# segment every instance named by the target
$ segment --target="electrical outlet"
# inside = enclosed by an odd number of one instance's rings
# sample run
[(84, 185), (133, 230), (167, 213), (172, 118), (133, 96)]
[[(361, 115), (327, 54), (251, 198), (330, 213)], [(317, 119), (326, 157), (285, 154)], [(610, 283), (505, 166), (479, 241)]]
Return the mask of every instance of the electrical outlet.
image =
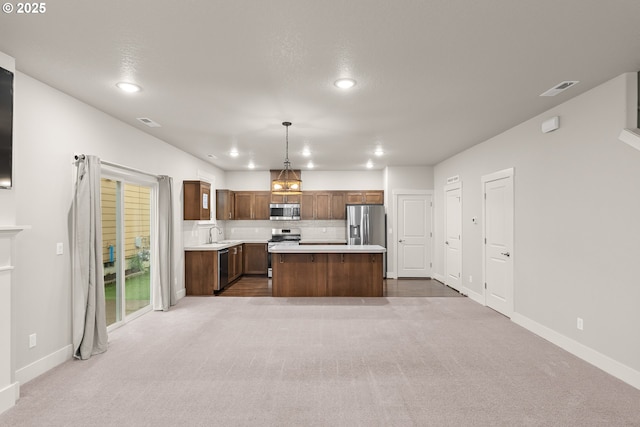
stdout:
[(62, 255), (63, 253), (63, 243), (57, 243), (56, 248), (56, 254), (58, 255)]
[(470, 274), (469, 279), (469, 283), (472, 283), (473, 282), (473, 278)]
[(33, 348), (36, 346), (37, 340), (37, 336), (34, 332), (34, 334), (29, 335), (29, 348)]
[(579, 317), (577, 319), (577, 329), (579, 330), (583, 330), (583, 319)]

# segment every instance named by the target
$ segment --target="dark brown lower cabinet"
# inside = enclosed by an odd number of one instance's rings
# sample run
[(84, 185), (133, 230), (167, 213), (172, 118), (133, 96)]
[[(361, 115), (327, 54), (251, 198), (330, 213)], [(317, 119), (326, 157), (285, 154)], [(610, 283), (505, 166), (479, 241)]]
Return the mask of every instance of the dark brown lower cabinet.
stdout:
[(185, 281), (186, 295), (213, 295), (217, 284), (218, 273), (218, 255), (217, 251), (185, 251)]
[(229, 247), (228, 264), (228, 283), (230, 284), (237, 279), (242, 276), (243, 272), (243, 244)]
[(382, 254), (362, 253), (344, 253), (340, 254), (330, 253), (328, 257), (327, 295), (332, 296), (340, 296), (349, 297), (353, 296), (362, 297), (379, 297), (383, 296), (383, 261)]
[(266, 243), (244, 243), (244, 274), (259, 275), (266, 275), (268, 271), (268, 248)]
[(327, 254), (286, 253), (288, 254), (272, 254), (272, 286), (273, 296), (280, 297), (307, 297), (326, 296), (327, 268)]
[(272, 265), (273, 273), (272, 284), (273, 296), (278, 297), (352, 296), (361, 297), (383, 297), (383, 256), (379, 253), (318, 253), (314, 254), (304, 253), (287, 253), (285, 254), (272, 254)]

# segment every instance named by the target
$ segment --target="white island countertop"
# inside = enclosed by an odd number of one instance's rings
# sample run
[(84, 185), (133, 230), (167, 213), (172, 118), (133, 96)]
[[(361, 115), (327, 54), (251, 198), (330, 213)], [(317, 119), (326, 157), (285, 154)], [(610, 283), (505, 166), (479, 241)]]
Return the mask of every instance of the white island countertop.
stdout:
[(269, 248), (269, 252), (274, 253), (382, 253), (386, 252), (386, 248), (378, 245), (299, 245), (288, 245), (284, 244), (282, 245), (275, 245)]
[(210, 243), (195, 245), (190, 245), (183, 248), (184, 251), (215, 251), (225, 249), (246, 243), (250, 243), (267, 244), (266, 240), (225, 240), (221, 241)]

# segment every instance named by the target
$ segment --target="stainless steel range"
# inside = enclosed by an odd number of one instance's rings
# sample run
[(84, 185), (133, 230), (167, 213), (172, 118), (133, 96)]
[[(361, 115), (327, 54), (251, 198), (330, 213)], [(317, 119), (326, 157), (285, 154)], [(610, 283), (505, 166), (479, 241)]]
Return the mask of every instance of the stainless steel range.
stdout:
[[(301, 230), (297, 228), (291, 228), (289, 229), (272, 229), (272, 236), (268, 243), (268, 249), (276, 245), (299, 245), (301, 238)], [(272, 274), (271, 253), (269, 251), (268, 256), (268, 277), (271, 278)]]

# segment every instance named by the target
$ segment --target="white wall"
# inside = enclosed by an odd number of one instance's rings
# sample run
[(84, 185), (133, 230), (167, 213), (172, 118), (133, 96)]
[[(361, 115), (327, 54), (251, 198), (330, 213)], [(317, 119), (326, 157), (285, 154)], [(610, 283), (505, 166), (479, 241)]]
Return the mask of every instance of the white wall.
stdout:
[[(39, 371), (48, 362), (39, 360), (55, 354), (61, 356), (71, 343), (71, 311), (69, 239), (69, 214), (73, 193), (74, 153), (94, 154), (105, 160), (156, 174), (165, 174), (174, 177), (174, 205), (176, 257), (175, 278), (178, 288), (184, 288), (182, 237), (182, 180), (197, 179), (199, 172), (215, 177), (218, 183), (224, 184), (224, 173), (215, 167), (109, 116), (18, 71), (15, 84), (15, 114), (14, 163), (16, 219), (18, 223), (32, 226), (31, 230), (22, 233), (17, 239), (15, 281), (13, 297), (14, 355), (18, 379), (23, 381)], [(28, 335), (37, 333), (37, 347), (28, 349)], [(56, 256), (56, 242), (64, 242), (64, 256)]]
[(236, 191), (270, 191), (270, 171), (227, 171), (225, 175), (226, 182), (226, 187), (217, 187)]
[(395, 245), (393, 244), (397, 230), (394, 229), (395, 219), (393, 208), (394, 191), (411, 190), (433, 190), (434, 186), (433, 166), (388, 166), (384, 171), (385, 204), (387, 215), (387, 271), (389, 277), (396, 277), (397, 273), (396, 264), (397, 255), (395, 251)]
[(386, 168), (387, 176), (387, 183), (385, 189), (394, 190), (400, 189), (411, 190), (430, 190), (434, 188), (434, 184), (433, 167), (429, 166), (404, 166), (400, 167), (396, 166), (390, 166)]
[(383, 170), (364, 170), (360, 171), (302, 171), (303, 189), (308, 191), (325, 190), (384, 190), (383, 175)]
[[(637, 188), (640, 181), (640, 153), (617, 139), (622, 128), (635, 126), (631, 121), (636, 110), (637, 77), (635, 73), (618, 77), (506, 132), (471, 148), (437, 165), (434, 170), (436, 202), (436, 241), (435, 268), (440, 274), (444, 273), (443, 189), (448, 176), (459, 175), (462, 182), (463, 262), (462, 270), (463, 286), (476, 298), (482, 297), (482, 225), (472, 225), (471, 217), (482, 219), (482, 198), (481, 175), (511, 167), (515, 168), (515, 208), (514, 289), (515, 319), (587, 354), (619, 368), (638, 381), (640, 368), (640, 312), (638, 308), (640, 267), (640, 199)], [(560, 116), (560, 130), (547, 134), (541, 134), (541, 121), (556, 115)], [(576, 317), (584, 318), (584, 331), (576, 329)], [(474, 278), (472, 284), (468, 279), (471, 274)]]
[[(301, 173), (303, 191), (330, 190), (384, 190), (383, 177), (383, 172), (380, 170), (366, 171), (308, 171), (306, 170)], [(270, 191), (270, 171), (230, 171), (226, 173), (226, 188), (235, 191)]]

